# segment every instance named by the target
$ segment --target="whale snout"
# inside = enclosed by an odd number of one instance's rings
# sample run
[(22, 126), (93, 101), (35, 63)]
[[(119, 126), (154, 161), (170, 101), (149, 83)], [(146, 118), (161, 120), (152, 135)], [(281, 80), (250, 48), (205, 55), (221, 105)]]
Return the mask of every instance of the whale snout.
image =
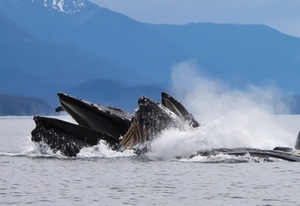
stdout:
[(143, 96), (139, 98), (138, 101), (138, 105), (141, 106), (150, 106), (148, 105), (158, 106), (158, 103), (149, 98), (145, 96)]

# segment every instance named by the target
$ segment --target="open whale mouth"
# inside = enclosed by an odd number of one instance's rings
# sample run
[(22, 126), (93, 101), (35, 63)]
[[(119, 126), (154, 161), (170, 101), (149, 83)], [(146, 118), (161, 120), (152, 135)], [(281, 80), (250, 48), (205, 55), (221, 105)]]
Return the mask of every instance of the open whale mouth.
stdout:
[(113, 108), (91, 103), (87, 101), (67, 95), (63, 93), (58, 93), (59, 100), (64, 110), (68, 112), (79, 125), (93, 129), (98, 131), (107, 133), (117, 138), (126, 133), (126, 132), (130, 126), (131, 122), (132, 115), (119, 109)]
[(120, 142), (121, 146), (128, 149), (137, 149), (143, 151), (143, 152), (149, 149), (149, 143), (159, 134), (164, 130), (172, 126), (179, 125), (180, 120), (178, 118), (173, 112), (163, 105), (158, 103), (147, 97), (143, 96), (138, 99), (138, 108), (135, 113), (134, 117), (132, 119), (132, 123), (130, 128), (122, 138)]
[(148, 141), (148, 135), (147, 133), (139, 123), (137, 122), (138, 123), (134, 123), (123, 137), (120, 142), (120, 145), (125, 148), (129, 149), (133, 149), (135, 146), (143, 144), (147, 141)]
[(173, 112), (178, 116), (183, 119), (184, 119), (184, 118), (179, 110), (179, 108), (175, 106), (174, 102), (172, 100), (169, 95), (165, 94), (167, 93), (162, 93), (162, 105), (163, 105), (169, 109)]
[(127, 132), (123, 136), (120, 142), (121, 147), (128, 149), (132, 149), (137, 148), (135, 147), (145, 144), (148, 140), (149, 142), (149, 135), (145, 127), (145, 118), (144, 120), (146, 114), (148, 115), (152, 113), (159, 110), (159, 104), (155, 102), (149, 98), (145, 96), (143, 96), (138, 99), (138, 106), (139, 106), (133, 118), (132, 117), (132, 122), (131, 126)]
[(193, 127), (199, 127), (200, 125), (198, 122), (191, 113), (189, 113), (185, 107), (177, 100), (175, 99), (171, 96), (164, 92), (161, 93), (162, 101), (162, 105), (169, 109), (171, 111), (175, 114), (181, 119), (186, 122), (188, 122), (189, 125)]

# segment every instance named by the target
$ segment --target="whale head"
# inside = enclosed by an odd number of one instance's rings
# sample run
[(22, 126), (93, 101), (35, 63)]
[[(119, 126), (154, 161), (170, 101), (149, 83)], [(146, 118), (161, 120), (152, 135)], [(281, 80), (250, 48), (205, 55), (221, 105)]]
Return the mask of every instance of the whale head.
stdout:
[(135, 112), (131, 122), (131, 126), (127, 132), (122, 138), (120, 142), (121, 147), (128, 149), (138, 148), (139, 151), (149, 151), (149, 143), (154, 139), (164, 130), (170, 128), (181, 128), (185, 123), (173, 112), (166, 107), (154, 101), (147, 97), (144, 96), (138, 99), (138, 108)]
[(199, 127), (200, 125), (198, 122), (191, 113), (189, 113), (185, 107), (177, 100), (175, 98), (164, 92), (161, 93), (162, 100), (162, 104), (174, 113), (184, 121), (188, 123), (189, 126), (195, 127)]

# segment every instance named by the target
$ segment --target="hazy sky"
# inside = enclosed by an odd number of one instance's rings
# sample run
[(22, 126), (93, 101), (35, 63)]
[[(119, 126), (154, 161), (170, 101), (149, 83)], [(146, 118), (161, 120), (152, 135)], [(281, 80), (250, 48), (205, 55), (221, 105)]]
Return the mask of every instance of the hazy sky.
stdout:
[(183, 24), (191, 22), (203, 22), (226, 23), (251, 24), (264, 24), (288, 34), (300, 37), (300, 0), (218, 0), (89, 0), (101, 6), (126, 15), (134, 19), (142, 22), (155, 23)]

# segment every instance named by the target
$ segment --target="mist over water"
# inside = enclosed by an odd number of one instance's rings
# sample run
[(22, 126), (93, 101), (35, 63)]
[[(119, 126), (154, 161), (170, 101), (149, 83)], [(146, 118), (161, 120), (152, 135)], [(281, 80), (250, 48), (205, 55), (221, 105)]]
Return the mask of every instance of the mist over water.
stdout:
[(152, 143), (153, 152), (149, 153), (150, 157), (167, 159), (179, 156), (187, 156), (201, 149), (219, 148), (250, 147), (264, 149), (272, 149), (277, 146), (289, 146), (293, 148), (297, 134), (293, 133), (282, 126), (276, 119), (277, 114), (289, 113), (289, 108), (281, 100), (281, 91), (275, 87), (271, 86), (262, 88), (252, 85), (248, 85), (245, 90), (239, 90), (231, 87), (220, 80), (196, 73), (199, 69), (197, 63), (193, 61), (188, 61), (177, 64), (173, 68), (172, 76), (173, 84), (173, 93), (176, 98), (180, 100), (183, 104), (195, 117), (201, 125), (201, 127), (186, 131), (182, 131), (174, 129), (166, 131)]

